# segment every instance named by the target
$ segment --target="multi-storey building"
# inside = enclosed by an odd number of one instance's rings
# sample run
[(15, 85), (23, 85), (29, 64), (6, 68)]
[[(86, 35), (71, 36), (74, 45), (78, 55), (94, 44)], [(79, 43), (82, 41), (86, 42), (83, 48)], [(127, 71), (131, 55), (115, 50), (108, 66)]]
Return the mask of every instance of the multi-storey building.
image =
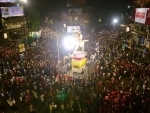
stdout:
[(147, 61), (149, 60), (150, 62), (150, 59), (147, 59), (149, 55), (150, 51), (150, 31), (149, 14), (150, 0), (133, 0), (132, 10), (133, 18), (133, 22), (134, 20), (133, 24), (130, 25), (131, 29), (131, 33), (128, 38), (126, 42), (127, 46), (131, 51), (130, 50), (130, 54), (132, 54), (132, 57), (139, 59), (142, 59), (143, 61)]
[(1, 43), (4, 44), (3, 42), (9, 41), (13, 41), (18, 42), (19, 39), (26, 39), (27, 37), (28, 25), (27, 27), (28, 22), (25, 18), (24, 14), (24, 10), (22, 6), (17, 5), (17, 1), (15, 0), (13, 0), (9, 2), (3, 2), (6, 0), (2, 0), (4, 1), (0, 2), (1, 12), (1, 24), (2, 22), (1, 31)]

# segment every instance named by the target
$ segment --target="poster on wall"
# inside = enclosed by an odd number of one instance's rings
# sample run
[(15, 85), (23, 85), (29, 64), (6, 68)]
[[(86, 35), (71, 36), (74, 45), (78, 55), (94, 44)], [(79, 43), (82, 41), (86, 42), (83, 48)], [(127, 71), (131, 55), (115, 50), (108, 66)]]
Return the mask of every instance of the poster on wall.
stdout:
[(135, 22), (136, 22), (140, 23), (145, 24), (147, 12), (147, 8), (136, 8), (135, 15)]
[(20, 16), (24, 16), (24, 11), (22, 6), (14, 6), (12, 7), (1, 7), (1, 11), (2, 17), (9, 17)]
[(143, 24), (150, 25), (150, 8), (136, 8), (135, 11), (135, 22), (142, 23)]

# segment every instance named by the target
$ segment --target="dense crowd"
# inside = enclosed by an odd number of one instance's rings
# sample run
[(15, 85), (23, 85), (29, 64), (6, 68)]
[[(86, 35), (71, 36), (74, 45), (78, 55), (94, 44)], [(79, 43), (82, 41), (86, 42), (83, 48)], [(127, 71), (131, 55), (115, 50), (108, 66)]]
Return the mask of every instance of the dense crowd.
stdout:
[(59, 32), (51, 30), (49, 27), (42, 27), (41, 30), (42, 35), (41, 33), (42, 37), (47, 38), (51, 38), (60, 37), (61, 35)]
[[(66, 75), (57, 71), (57, 64), (58, 62), (56, 46), (56, 39), (51, 38), (49, 35), (44, 35), (40, 41), (35, 48), (28, 49), (24, 52), (24, 56), (21, 60), (17, 48), (9, 47), (0, 47), (0, 105), (0, 109), (3, 113), (7, 113), (8, 109), (22, 113), (23, 111), (21, 105), (26, 106), (24, 107), (29, 109), (27, 111), (31, 113), (37, 112), (46, 113), (48, 112), (53, 113), (115, 113), (148, 113), (149, 108), (150, 104), (150, 83), (149, 79), (150, 71), (150, 65), (139, 62), (132, 61), (126, 53), (121, 47), (122, 41), (125, 37), (125, 33), (122, 31), (101, 31), (98, 36), (97, 39), (93, 39), (88, 46), (94, 49), (94, 46), (98, 41), (100, 46), (99, 55), (97, 55), (97, 61), (95, 65), (89, 75), (84, 75), (88, 79), (82, 78), (73, 78)], [(93, 55), (93, 49), (87, 50)], [(49, 28), (43, 28), (48, 30), (49, 33)]]

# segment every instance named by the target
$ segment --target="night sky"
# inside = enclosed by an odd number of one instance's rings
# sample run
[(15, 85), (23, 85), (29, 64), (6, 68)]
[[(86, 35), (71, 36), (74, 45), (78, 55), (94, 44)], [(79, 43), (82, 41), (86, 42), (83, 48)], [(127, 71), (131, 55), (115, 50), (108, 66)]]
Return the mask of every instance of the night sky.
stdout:
[[(109, 10), (112, 11), (116, 11), (125, 12), (127, 10), (127, 6), (130, 5), (131, 5), (131, 0), (85, 0), (87, 1), (86, 4), (88, 6), (94, 6), (97, 10), (98, 11), (105, 11)], [(66, 4), (65, 0), (28, 0), (28, 2), (26, 6), (27, 9), (31, 9), (32, 8), (36, 9), (43, 15), (48, 13), (49, 12), (57, 11), (65, 8)]]

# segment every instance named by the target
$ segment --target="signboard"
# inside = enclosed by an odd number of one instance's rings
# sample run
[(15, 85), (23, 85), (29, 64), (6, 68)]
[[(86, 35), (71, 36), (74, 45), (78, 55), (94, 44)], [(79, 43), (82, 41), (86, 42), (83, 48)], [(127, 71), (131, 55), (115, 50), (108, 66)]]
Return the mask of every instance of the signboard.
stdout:
[(20, 16), (24, 16), (24, 11), (22, 6), (14, 6), (12, 7), (1, 7), (1, 11), (2, 17), (9, 17)]
[(72, 9), (68, 9), (68, 14), (71, 15), (81, 15), (82, 13), (82, 9), (80, 8), (74, 8)]
[(24, 44), (19, 44), (19, 52), (24, 52), (25, 51), (25, 47)]
[(0, 3), (8, 3), (6, 2), (10, 3), (14, 3), (18, 1), (16, 0), (0, 0)]
[(143, 24), (150, 25), (150, 9), (148, 8), (136, 8), (135, 13), (135, 22), (142, 23)]
[(67, 26), (67, 33), (75, 33), (80, 31), (80, 26)]
[(136, 8), (135, 17), (135, 22), (136, 22), (140, 23), (145, 24), (147, 12), (147, 8)]

